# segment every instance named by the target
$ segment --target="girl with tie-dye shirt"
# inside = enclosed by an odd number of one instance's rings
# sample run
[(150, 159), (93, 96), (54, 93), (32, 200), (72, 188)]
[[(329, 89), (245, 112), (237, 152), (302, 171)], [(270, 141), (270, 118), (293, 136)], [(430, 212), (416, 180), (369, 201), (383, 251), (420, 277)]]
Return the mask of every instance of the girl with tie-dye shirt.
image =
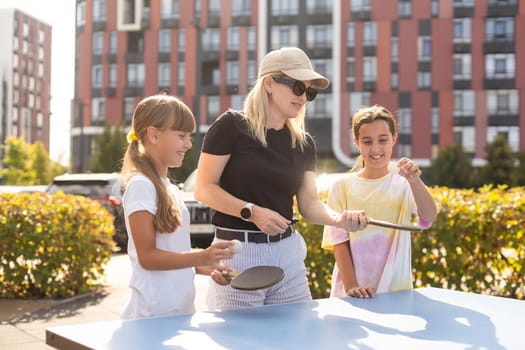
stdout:
[[(352, 172), (333, 183), (328, 196), (328, 205), (333, 209), (341, 212), (345, 210), (363, 210), (364, 214), (358, 215), (357, 220), (363, 220), (364, 215), (378, 219), (401, 224), (409, 224), (414, 214), (418, 216), (419, 225), (426, 228), (431, 225), (437, 214), (435, 202), (420, 177), (421, 171), (416, 163), (406, 158), (401, 158), (397, 164), (390, 164), (391, 155), (398, 136), (395, 118), (385, 107), (375, 105), (361, 109), (355, 113), (352, 119), (354, 142), (361, 154)], [(412, 289), (411, 252), (410, 232), (369, 225), (363, 231), (347, 232), (339, 228), (325, 226), (322, 244), (323, 248), (333, 250), (336, 261), (333, 273), (331, 295), (336, 297), (349, 296), (364, 298), (373, 297), (376, 293)]]

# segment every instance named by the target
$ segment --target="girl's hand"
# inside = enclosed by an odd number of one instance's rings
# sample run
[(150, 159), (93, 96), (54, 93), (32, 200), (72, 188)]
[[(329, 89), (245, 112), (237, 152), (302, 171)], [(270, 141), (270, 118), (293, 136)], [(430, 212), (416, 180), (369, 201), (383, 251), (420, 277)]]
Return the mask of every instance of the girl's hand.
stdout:
[(221, 263), (218, 267), (211, 272), (210, 276), (217, 284), (222, 285), (224, 286), (229, 284), (232, 278), (232, 276), (231, 272), (234, 272), (234, 269), (230, 266), (223, 263)]
[(338, 215), (335, 219), (335, 227), (342, 228), (348, 232), (354, 232), (359, 230), (363, 230), (367, 225), (366, 213), (362, 210), (345, 210), (342, 214)]
[(346, 295), (349, 296), (359, 298), (370, 298), (375, 296), (375, 289), (371, 287), (366, 287), (357, 286), (349, 288), (346, 292)]
[(220, 241), (222, 242), (217, 242), (213, 244), (207, 248), (203, 251), (204, 255), (204, 260), (203, 265), (209, 265), (213, 267), (217, 267), (221, 265), (221, 261), (225, 259), (230, 259), (233, 257), (234, 251), (235, 242), (231, 241)]
[(401, 158), (397, 164), (397, 165), (399, 169), (399, 174), (402, 176), (406, 178), (409, 183), (413, 183), (419, 180), (420, 176), (422, 173), (417, 163), (407, 158)]

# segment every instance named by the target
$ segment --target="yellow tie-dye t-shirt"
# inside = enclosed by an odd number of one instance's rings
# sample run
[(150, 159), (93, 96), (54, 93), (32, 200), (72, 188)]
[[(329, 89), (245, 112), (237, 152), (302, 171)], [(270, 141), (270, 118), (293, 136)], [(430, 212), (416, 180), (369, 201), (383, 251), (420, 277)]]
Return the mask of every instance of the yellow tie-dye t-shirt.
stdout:
[[(333, 249), (334, 245), (346, 242), (350, 245), (357, 281), (360, 286), (369, 286), (375, 288), (377, 293), (401, 290), (412, 289), (411, 252), (410, 232), (369, 225), (365, 230), (348, 233), (343, 230), (330, 226), (325, 226), (323, 236), (322, 247), (326, 249)], [(346, 210), (365, 210), (368, 217), (400, 224), (409, 224), (416, 209), (415, 203), (408, 183), (406, 179), (397, 174), (388, 174), (381, 178), (372, 180), (360, 178), (354, 172), (334, 182), (328, 195), (327, 204), (333, 209), (339, 212)], [(335, 264), (332, 279), (332, 285), (331, 296), (341, 297), (346, 295), (338, 269)]]

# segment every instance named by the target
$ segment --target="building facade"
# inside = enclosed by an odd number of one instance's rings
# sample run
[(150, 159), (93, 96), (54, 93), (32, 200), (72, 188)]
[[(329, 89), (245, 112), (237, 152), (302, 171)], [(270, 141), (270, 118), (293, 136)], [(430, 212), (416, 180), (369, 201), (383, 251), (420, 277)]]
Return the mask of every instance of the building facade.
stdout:
[(267, 51), (284, 46), (299, 46), (308, 53), (316, 69), (331, 79), (331, 87), (320, 92), (316, 100), (307, 106), (307, 126), (317, 140), (320, 158), (336, 158), (340, 165), (351, 166), (357, 154), (351, 138), (350, 123), (352, 112), (364, 105), (381, 104), (398, 114), (399, 136), (395, 152), (396, 157), (408, 156), (424, 166), (444, 147), (456, 141), (479, 163), (483, 161), (485, 145), (498, 134), (505, 135), (513, 151), (525, 150), (525, 0), (401, 0), (391, 1), (369, 0), (184, 0), (77, 0), (75, 101), (72, 110), (72, 147), (73, 171), (84, 171), (94, 146), (94, 138), (106, 124), (130, 124), (134, 106), (143, 97), (164, 90), (179, 97), (193, 109), (198, 123), (194, 147), (199, 148), (202, 136), (214, 119), (229, 107), (239, 109), (257, 74), (258, 63)]
[[(51, 66), (51, 26), (16, 9), (0, 9), (0, 16), (0, 139), (0, 143), (4, 143), (9, 136), (18, 137), (23, 136), (27, 143), (42, 142), (49, 152), (50, 112), (50, 103), (51, 97), (50, 88)], [(3, 157), (0, 149), (0, 159)]]

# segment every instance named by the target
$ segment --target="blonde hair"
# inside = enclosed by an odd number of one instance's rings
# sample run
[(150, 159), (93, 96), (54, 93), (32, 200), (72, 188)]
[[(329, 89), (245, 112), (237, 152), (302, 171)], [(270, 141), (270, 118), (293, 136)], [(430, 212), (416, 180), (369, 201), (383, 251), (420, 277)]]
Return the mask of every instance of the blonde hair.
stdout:
[(174, 130), (186, 132), (192, 132), (195, 128), (195, 120), (192, 112), (182, 101), (175, 97), (164, 94), (159, 94), (144, 98), (136, 107), (133, 115), (131, 131), (136, 136), (131, 139), (123, 159), (123, 164), (121, 172), (124, 186), (126, 186), (132, 176), (138, 172), (143, 174), (150, 179), (155, 188), (157, 209), (153, 221), (155, 230), (161, 233), (173, 232), (181, 223), (181, 214), (170, 193), (163, 183), (160, 174), (156, 171), (155, 160), (144, 151), (144, 143), (148, 127), (154, 127), (160, 131), (169, 130)]
[[(384, 120), (387, 124), (392, 135), (394, 135), (397, 131), (397, 123), (393, 114), (389, 110), (382, 106), (377, 104), (369, 107), (363, 107), (356, 111), (353, 116), (351, 121), (352, 123), (352, 131), (354, 139), (357, 141), (359, 140), (359, 132), (362, 125), (366, 124), (370, 124), (377, 120)], [(364, 167), (364, 162), (360, 154), (354, 166), (352, 167), (351, 171), (355, 171)]]
[[(253, 87), (247, 96), (244, 105), (244, 114), (248, 121), (250, 131), (253, 137), (259, 141), (263, 146), (267, 147), (266, 134), (268, 118), (270, 111), (269, 97), (268, 93), (264, 87), (264, 79), (267, 77), (282, 76), (282, 74), (274, 74), (265, 75), (258, 78)], [(305, 129), (305, 119), (306, 109), (304, 105), (299, 111), (295, 118), (287, 118), (285, 123), (290, 131), (292, 140), (291, 145), (294, 149), (298, 144), (302, 151), (307, 142), (307, 133)]]

